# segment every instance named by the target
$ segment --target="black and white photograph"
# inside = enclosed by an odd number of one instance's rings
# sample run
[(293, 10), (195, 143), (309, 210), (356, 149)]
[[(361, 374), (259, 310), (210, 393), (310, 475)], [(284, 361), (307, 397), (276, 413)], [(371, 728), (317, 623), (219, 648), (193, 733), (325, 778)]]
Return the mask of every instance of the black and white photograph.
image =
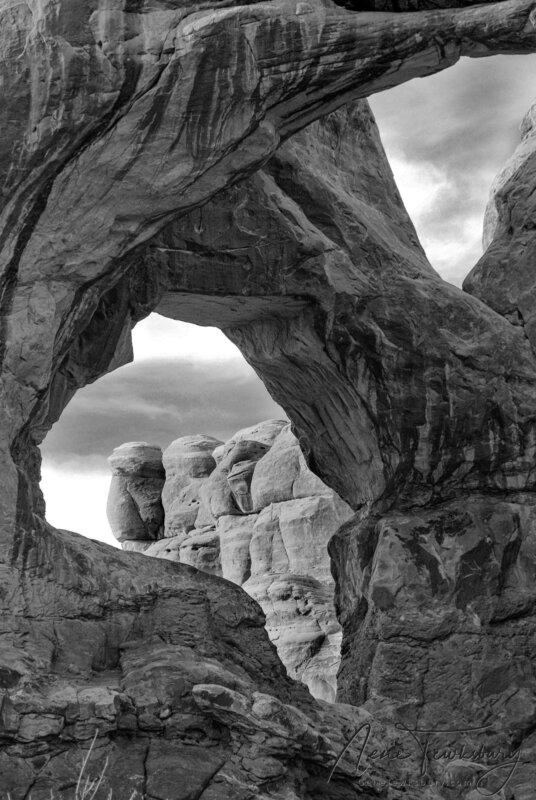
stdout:
[(0, 0), (0, 800), (536, 800), (536, 0)]

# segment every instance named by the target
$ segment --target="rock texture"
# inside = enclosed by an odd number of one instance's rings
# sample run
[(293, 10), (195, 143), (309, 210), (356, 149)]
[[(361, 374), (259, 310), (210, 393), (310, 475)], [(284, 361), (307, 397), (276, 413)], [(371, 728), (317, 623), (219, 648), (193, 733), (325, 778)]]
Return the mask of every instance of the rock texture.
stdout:
[[(329, 797), (363, 798), (354, 778), (359, 762), (354, 752), (342, 760), (329, 783), (329, 771), (350, 736), (369, 715), (356, 709), (314, 702), (304, 689), (289, 680), (266, 637), (259, 607), (238, 587), (187, 567), (114, 550), (73, 535), (49, 531), (46, 537), (28, 533), (18, 541), (11, 566), (25, 592), (25, 605), (13, 603), (2, 619), (2, 680), (0, 790), (14, 800), (25, 798), (72, 800), (82, 759), (87, 756), (94, 734), (98, 735), (83, 776), (91, 779), (105, 771), (98, 797), (131, 798), (187, 800), (193, 797), (220, 798)], [(373, 761), (364, 791), (387, 783)], [(58, 616), (60, 601), (68, 613)], [(25, 643), (17, 632), (25, 629)], [(56, 589), (51, 599), (48, 584)]]
[[(331, 545), (343, 639), (339, 698), (391, 715), (374, 742), (393, 743), (393, 719), (425, 727), (439, 708), (447, 729), (486, 726), (485, 744), (505, 752), (521, 746), (524, 760), (507, 785), (510, 794), (526, 799), (534, 786), (534, 677), (530, 666), (536, 627), (531, 574), (531, 511), (535, 487), (534, 351), (515, 312), (533, 284), (522, 262), (533, 243), (525, 211), (533, 198), (530, 168), (516, 171), (521, 194), (507, 192), (512, 224), (498, 224), (487, 256), (486, 279), (468, 286), (487, 303), (442, 282), (429, 265), (401, 202), (364, 97), (376, 91), (448, 67), (460, 57), (536, 51), (535, 1), (519, 0), (426, 10), (348, 11), (329, 2), (177, 3), (160, 0), (39, 0), (0, 6), (0, 456), (3, 490), (0, 496), (0, 677), (2, 688), (2, 782), (15, 800), (73, 794), (73, 765), (98, 726), (98, 755), (111, 754), (116, 794), (133, 786), (149, 800), (275, 798), (474, 796), (476, 789), (399, 787), (403, 769), (418, 776), (422, 758), (372, 758), (363, 772), (335, 756), (367, 712), (315, 701), (285, 676), (265, 635), (257, 606), (240, 588), (182, 565), (109, 550), (46, 526), (39, 486), (39, 444), (76, 389), (130, 358), (130, 328), (151, 309), (187, 321), (220, 326), (239, 347), (291, 419), (310, 467), (358, 513)], [(219, 455), (213, 491), (196, 499), (208, 527), (244, 513), (226, 513), (234, 501)], [(492, 297), (503, 262), (513, 277), (506, 309)], [(209, 536), (189, 548), (211, 557)], [(447, 774), (474, 769), (462, 755)], [(247, 472), (235, 484), (247, 501)]]
[(161, 498), (165, 475), (162, 463), (162, 452), (160, 448), (139, 442), (131, 442), (116, 448), (109, 459), (112, 475), (107, 507), (108, 520), (113, 533), (119, 541), (134, 540), (132, 541), (159, 539), (163, 531), (164, 515)]
[[(166, 476), (162, 492), (165, 509), (165, 537), (155, 543), (149, 535), (145, 541), (123, 541), (123, 546), (152, 556), (190, 565), (209, 573), (221, 576), (243, 587), (260, 605), (266, 616), (266, 629), (289, 675), (305, 683), (315, 697), (333, 702), (336, 695), (336, 678), (340, 660), (341, 629), (335, 616), (334, 587), (327, 547), (331, 537), (353, 514), (351, 508), (309, 470), (290, 425), (284, 421), (269, 420), (256, 426), (239, 431), (223, 444), (208, 436), (185, 436), (174, 441), (163, 454)], [(114, 507), (116, 494), (112, 483), (108, 505), (110, 520), (121, 532), (129, 528), (128, 508), (122, 505)], [(124, 446), (115, 450), (111, 464), (115, 462)]]
[[(429, 9), (454, 8), (475, 5), (471, 0), (337, 0), (337, 4), (348, 9), (355, 11), (412, 12)], [(493, 0), (483, 0), (484, 3), (491, 3)]]
[(480, 298), (514, 324), (522, 327), (534, 350), (536, 346), (536, 321), (535, 314), (536, 284), (533, 272), (534, 235), (533, 222), (536, 206), (533, 190), (536, 177), (536, 105), (528, 111), (521, 125), (521, 140), (514, 154), (494, 181), (485, 215), (483, 244), (486, 249), (483, 256), (464, 282), (465, 290)]

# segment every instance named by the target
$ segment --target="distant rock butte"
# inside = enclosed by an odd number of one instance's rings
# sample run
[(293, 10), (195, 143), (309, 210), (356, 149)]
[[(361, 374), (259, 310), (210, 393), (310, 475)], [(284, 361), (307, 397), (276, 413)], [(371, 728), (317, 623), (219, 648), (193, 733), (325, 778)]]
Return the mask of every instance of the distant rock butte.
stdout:
[[(314, 696), (328, 701), (335, 701), (342, 632), (335, 615), (333, 581), (327, 547), (330, 537), (353, 516), (353, 510), (309, 470), (289, 422), (269, 420), (256, 426), (239, 431), (225, 444), (206, 436), (184, 436), (173, 442), (163, 453), (145, 444), (147, 484), (146, 494), (153, 496), (154, 474), (165, 465), (166, 478), (162, 488), (165, 510), (165, 522), (156, 538), (149, 524), (145, 538), (131, 523), (130, 506), (117, 498), (116, 484), (112, 482), (108, 504), (110, 527), (125, 549), (193, 566), (206, 572), (223, 577), (243, 587), (260, 605), (266, 616), (266, 628), (289, 675), (305, 683)], [(124, 453), (132, 451), (142, 456), (141, 445), (134, 443), (117, 447), (109, 461), (115, 471)], [(139, 463), (138, 472), (143, 472), (144, 466)], [(144, 494), (142, 483), (137, 490)]]

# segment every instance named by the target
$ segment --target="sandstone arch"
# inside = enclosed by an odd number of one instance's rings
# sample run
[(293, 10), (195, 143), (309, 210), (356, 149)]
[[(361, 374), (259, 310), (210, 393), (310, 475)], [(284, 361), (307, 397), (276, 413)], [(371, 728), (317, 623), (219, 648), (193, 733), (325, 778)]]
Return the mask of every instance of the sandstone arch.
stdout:
[[(44, 3), (3, 9), (4, 109), (2, 231), (2, 494), (4, 687), (13, 693), (32, 674), (47, 676), (65, 692), (73, 686), (102, 691), (99, 675), (108, 669), (120, 675), (129, 697), (100, 697), (101, 718), (116, 721), (111, 706), (142, 722), (150, 740), (135, 756), (143, 785), (142, 765), (166, 756), (152, 741), (161, 734), (141, 675), (149, 654), (162, 659), (157, 681), (168, 692), (167, 670), (185, 650), (202, 646), (193, 630), (202, 618), (208, 648), (192, 666), (187, 709), (210, 713), (229, 733), (206, 729), (207, 740), (228, 753), (227, 735), (247, 742), (240, 720), (252, 712), (237, 695), (277, 691), (269, 677), (254, 677), (260, 661), (276, 670), (281, 702), (295, 703), (344, 740), (344, 713), (321, 711), (283, 679), (263, 640), (257, 643), (260, 659), (245, 657), (247, 635), (259, 625), (255, 609), (242, 607), (243, 597), (176, 568), (133, 574), (133, 557), (126, 554), (104, 564), (101, 549), (47, 530), (37, 484), (37, 444), (74, 391), (126, 357), (131, 324), (153, 309), (182, 319), (222, 325), (285, 408), (310, 451), (311, 466), (359, 512), (332, 545), (346, 639), (340, 697), (403, 709), (411, 721), (456, 715), (457, 722), (478, 723), (489, 717), (491, 701), (500, 711), (495, 741), (518, 744), (531, 734), (535, 682), (529, 675), (534, 596), (532, 568), (535, 425), (533, 352), (523, 330), (478, 300), (442, 282), (429, 266), (400, 200), (365, 102), (298, 131), (344, 103), (455, 62), (460, 55), (535, 51), (534, 3), (520, 0), (480, 6), (379, 16), (284, 2), (188, 9), (167, 2), (156, 8), (80, 3), (76, 13)], [(44, 712), (34, 692), (24, 713), (7, 704), (7, 735), (20, 744), (20, 724), (40, 719), (40, 735), (64, 770), (57, 738), (68, 722), (67, 704), (48, 698)], [(328, 797), (325, 742), (314, 757), (290, 725), (298, 744), (300, 796)], [(211, 783), (223, 768), (225, 781), (236, 779), (224, 756), (214, 760), (200, 790), (222, 798), (228, 790)], [(9, 763), (27, 789), (37, 778), (18, 751)], [(98, 658), (76, 645), (83, 630), (99, 643)], [(185, 602), (192, 614), (183, 625), (171, 624)], [(347, 791), (356, 791), (352, 770), (341, 776)], [(511, 646), (503, 646), (505, 622), (513, 633)], [(488, 664), (500, 644), (506, 660)], [(416, 599), (430, 612), (420, 619)], [(215, 613), (222, 631), (208, 624)]]

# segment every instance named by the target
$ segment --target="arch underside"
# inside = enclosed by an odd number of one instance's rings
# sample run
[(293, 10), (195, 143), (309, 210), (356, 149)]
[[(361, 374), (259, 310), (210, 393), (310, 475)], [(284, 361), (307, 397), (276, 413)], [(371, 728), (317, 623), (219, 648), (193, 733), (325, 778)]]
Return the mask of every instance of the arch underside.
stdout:
[[(5, 183), (2, 389), (4, 492), (2, 499), (3, 649), (0, 677), (9, 692), (38, 674), (63, 688), (101, 690), (104, 673), (120, 683), (114, 707), (137, 720), (137, 766), (158, 758), (159, 712), (176, 703), (176, 664), (185, 674), (186, 713), (198, 714), (217, 759), (210, 765), (216, 776), (231, 749), (226, 734), (247, 742), (259, 718), (230, 691), (250, 699), (257, 690), (301, 709), (340, 738), (360, 717), (320, 709), (284, 677), (262, 633), (258, 610), (239, 590), (185, 569), (110, 551), (47, 527), (39, 487), (38, 445), (77, 389), (129, 359), (131, 327), (151, 310), (182, 321), (219, 326), (238, 347), (291, 419), (311, 467), (357, 511), (330, 544), (344, 638), (339, 699), (422, 725), (492, 723), (495, 746), (531, 743), (536, 693), (532, 664), (536, 575), (534, 357), (530, 334), (495, 301), (490, 306), (442, 281), (429, 264), (397, 190), (366, 100), (350, 100), (452, 64), (461, 54), (535, 51), (532, 4), (513, 0), (479, 8), (403, 14), (370, 19), (338, 10), (294, 12), (290, 4), (261, 3), (239, 9), (223, 8), (189, 28), (184, 11), (166, 7), (150, 32), (142, 23), (131, 37), (108, 17), (84, 25), (84, 36), (99, 35), (94, 74), (72, 61), (74, 82), (91, 75), (78, 128), (64, 108), (65, 126), (49, 134), (52, 95), (40, 99), (41, 142), (31, 153), (17, 153)], [(327, 797), (328, 745), (315, 748), (289, 724), (298, 755), (320, 786), (315, 797)], [(51, 22), (46, 15), (29, 25), (26, 45), (51, 85), (60, 56), (38, 38)], [(477, 296), (492, 297), (493, 270), (478, 267), (470, 288)], [(215, 75), (220, 96), (234, 98), (230, 114), (206, 94)], [(38, 706), (32, 713), (67, 720), (66, 706)], [(158, 685), (160, 707), (149, 709), (146, 671)], [(340, 781), (349, 798), (356, 790), (353, 770), (341, 768)], [(118, 754), (126, 748), (117, 714), (113, 723)], [(18, 752), (9, 764), (26, 775), (27, 762)], [(230, 783), (209, 797), (226, 798)], [(533, 242), (524, 228), (524, 255)], [(122, 36), (134, 50), (124, 57)], [(277, 4), (279, 29), (270, 15)]]

